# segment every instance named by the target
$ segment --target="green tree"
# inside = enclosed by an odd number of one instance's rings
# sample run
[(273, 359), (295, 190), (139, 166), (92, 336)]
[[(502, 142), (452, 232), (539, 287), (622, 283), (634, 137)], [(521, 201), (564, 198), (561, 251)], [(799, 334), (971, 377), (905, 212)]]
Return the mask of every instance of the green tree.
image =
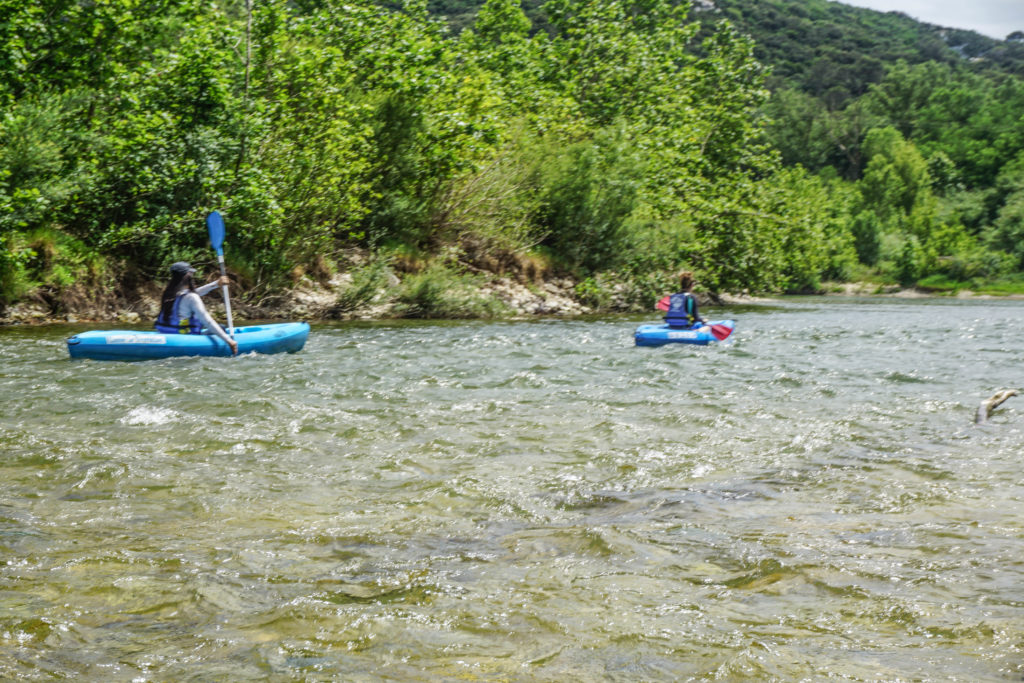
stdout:
[(997, 190), (1001, 196), (1000, 202), (1001, 206), (994, 222), (986, 234), (987, 243), (992, 247), (1016, 256), (1018, 268), (1024, 268), (1024, 153), (1021, 153), (1015, 160), (1004, 167), (997, 180)]
[(662, 111), (661, 103), (674, 103), (680, 96), (677, 87), (683, 74), (681, 67), (693, 61), (685, 47), (696, 33), (697, 24), (686, 24), (687, 6), (662, 0), (553, 0), (545, 5), (545, 10), (557, 33), (550, 48), (545, 78), (560, 84), (597, 126), (607, 126), (621, 117), (631, 118)]
[(595, 270), (616, 265), (621, 255), (627, 219), (637, 207), (640, 184), (644, 169), (642, 157), (634, 148), (634, 143), (620, 126), (601, 130), (592, 141), (580, 143), (566, 149), (560, 163), (549, 165), (550, 176), (541, 211), (541, 220), (549, 234), (546, 241), (574, 267)]
[(926, 239), (934, 226), (935, 204), (927, 162), (913, 144), (905, 140), (899, 132), (891, 127), (871, 130), (864, 141), (865, 155), (869, 160), (862, 179), (859, 184), (862, 200), (861, 207), (876, 215), (883, 231), (914, 234), (920, 239)]

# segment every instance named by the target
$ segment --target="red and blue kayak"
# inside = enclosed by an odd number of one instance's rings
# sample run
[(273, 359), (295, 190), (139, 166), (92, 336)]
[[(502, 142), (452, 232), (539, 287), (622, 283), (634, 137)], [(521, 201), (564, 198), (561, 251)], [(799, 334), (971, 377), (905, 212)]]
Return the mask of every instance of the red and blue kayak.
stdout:
[[(77, 334), (67, 339), (68, 352), (73, 359), (83, 358), (99, 360), (137, 361), (184, 356), (232, 356), (230, 347), (216, 335), (204, 334), (165, 334), (153, 331), (112, 330), (106, 331), (93, 330)], [(311, 329), (306, 322), (293, 322), (234, 328), (234, 338), (238, 345), (238, 354), (252, 353), (271, 354), (286, 352), (293, 353), (302, 350)]]
[(659, 346), (671, 343), (702, 345), (723, 341), (732, 334), (735, 324), (734, 320), (723, 320), (704, 323), (697, 323), (689, 327), (671, 326), (667, 324), (650, 324), (640, 325), (635, 332), (635, 345), (640, 346)]

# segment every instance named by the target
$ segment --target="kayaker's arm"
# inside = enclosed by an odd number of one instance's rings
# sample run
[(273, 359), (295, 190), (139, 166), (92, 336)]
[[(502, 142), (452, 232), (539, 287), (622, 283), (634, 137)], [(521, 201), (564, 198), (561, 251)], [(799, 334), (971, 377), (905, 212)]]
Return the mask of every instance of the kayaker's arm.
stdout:
[[(206, 308), (199, 295), (199, 288), (194, 292), (190, 292), (184, 296), (181, 305), (182, 316), (186, 316), (190, 313), (194, 313), (208, 331), (220, 337), (232, 350), (232, 354), (237, 353), (237, 342), (229, 336), (221, 326), (215, 321)], [(211, 285), (217, 286), (219, 282), (215, 282)]]
[(196, 288), (194, 291), (200, 296), (204, 296), (210, 293), (223, 284), (230, 284), (224, 281), (229, 279), (225, 277), (221, 277), (211, 282)]

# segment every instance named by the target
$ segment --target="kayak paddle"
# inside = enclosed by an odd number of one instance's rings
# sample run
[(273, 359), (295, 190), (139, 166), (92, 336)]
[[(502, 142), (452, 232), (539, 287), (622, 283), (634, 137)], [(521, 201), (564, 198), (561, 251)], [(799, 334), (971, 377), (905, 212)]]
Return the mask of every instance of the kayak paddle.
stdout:
[(733, 332), (733, 328), (722, 324), (711, 324), (710, 329), (713, 336), (720, 341), (725, 340)]
[[(207, 217), (207, 225), (210, 241), (217, 254), (221, 275), (226, 277), (226, 270), (222, 247), (225, 234), (225, 227), (224, 222), (218, 211), (212, 211)], [(227, 285), (222, 285), (222, 292), (225, 305), (228, 328), (229, 335), (234, 339), (234, 331)]]

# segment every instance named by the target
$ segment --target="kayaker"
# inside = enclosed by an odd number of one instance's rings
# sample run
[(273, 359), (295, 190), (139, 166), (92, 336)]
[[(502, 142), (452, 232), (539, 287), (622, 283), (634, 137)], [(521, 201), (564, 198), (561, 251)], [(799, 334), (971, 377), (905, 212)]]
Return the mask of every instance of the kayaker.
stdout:
[(673, 327), (690, 327), (697, 323), (705, 323), (704, 319), (699, 316), (696, 297), (691, 293), (695, 283), (693, 272), (685, 271), (680, 274), (680, 292), (668, 296), (668, 306), (664, 319), (667, 324)]
[(228, 276), (223, 276), (207, 284), (197, 287), (193, 276), (196, 271), (188, 262), (176, 262), (170, 266), (171, 278), (161, 297), (161, 310), (155, 325), (157, 331), (166, 334), (217, 334), (231, 349), (233, 355), (237, 353), (238, 345), (211, 316), (200, 298), (213, 291), (219, 286), (231, 284)]

